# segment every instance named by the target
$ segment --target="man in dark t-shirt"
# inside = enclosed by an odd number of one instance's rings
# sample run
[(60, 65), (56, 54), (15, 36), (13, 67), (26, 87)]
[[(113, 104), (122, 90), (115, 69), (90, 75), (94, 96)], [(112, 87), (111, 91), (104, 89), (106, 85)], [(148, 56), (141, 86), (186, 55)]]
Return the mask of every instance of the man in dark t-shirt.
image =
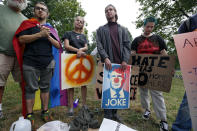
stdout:
[[(23, 73), (24, 79), (26, 83), (25, 88), (25, 93), (26, 101), (27, 113), (26, 118), (30, 120), (33, 128), (34, 128), (33, 105), (34, 107), (35, 99), (35, 92), (39, 87), (41, 91), (41, 92), (40, 96), (42, 104), (42, 114), (41, 112), (42, 119), (46, 122), (51, 120), (52, 119), (50, 115), (49, 114), (48, 108), (49, 100), (49, 96), (50, 80), (51, 80), (55, 63), (53, 59), (52, 50), (52, 45), (57, 48), (61, 48), (59, 43), (52, 34), (50, 30), (49, 25), (46, 24), (46, 20), (49, 14), (48, 9), (45, 3), (41, 2), (39, 2), (34, 6), (34, 11), (35, 19), (31, 19), (23, 22), (21, 26), (20, 26), (18, 30), (22, 29), (24, 30), (17, 34), (18, 39), (20, 44), (25, 46), (23, 58)], [(28, 24), (28, 28), (26, 27)]]
[[(166, 45), (163, 39), (158, 35), (153, 34), (151, 33), (156, 23), (156, 19), (153, 17), (149, 17), (145, 19), (144, 24), (144, 30), (143, 34), (135, 38), (132, 43), (131, 48), (131, 54), (160, 54), (167, 55), (166, 51), (167, 49)], [(168, 131), (168, 125), (166, 121), (167, 120), (166, 115), (166, 108), (163, 97), (162, 92), (154, 90), (150, 90), (146, 88), (139, 88), (140, 91), (141, 103), (142, 106), (145, 110), (143, 117), (146, 120), (148, 120), (150, 116), (151, 112), (150, 111), (150, 103), (148, 93), (149, 90), (150, 92), (153, 103), (153, 107), (157, 117), (161, 120), (160, 123), (160, 130), (163, 131)]]

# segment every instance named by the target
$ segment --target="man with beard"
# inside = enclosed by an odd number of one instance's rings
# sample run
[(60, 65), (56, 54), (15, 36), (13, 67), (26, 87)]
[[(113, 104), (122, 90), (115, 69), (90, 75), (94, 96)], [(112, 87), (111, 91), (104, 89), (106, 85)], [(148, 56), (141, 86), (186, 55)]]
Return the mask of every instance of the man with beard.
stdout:
[(34, 8), (34, 14), (35, 18), (23, 21), (23, 22), (16, 32), (13, 41), (14, 47), (17, 53), (17, 58), (20, 58), (19, 53), (23, 51), (17, 51), (17, 45), (18, 43), (21, 47), (24, 46), (24, 53), (22, 54), (23, 58), (22, 62), (18, 59), (20, 66), (22, 63), (23, 76), (25, 83), (25, 91), (26, 105), (27, 111), (26, 118), (30, 120), (34, 129), (34, 121), (33, 108), (35, 101), (35, 92), (39, 87), (41, 91), (40, 97), (42, 104), (42, 109), (41, 116), (44, 122), (49, 122), (52, 118), (49, 113), (48, 109), (49, 99), (49, 94), (50, 82), (53, 74), (53, 70), (55, 65), (55, 62), (51, 51), (55, 48), (60, 48), (59, 37), (58, 39), (57, 33), (48, 22), (47, 24), (46, 21), (49, 15), (48, 8), (44, 2), (38, 2)]
[[(113, 5), (109, 4), (105, 9), (105, 14), (108, 22), (106, 25), (102, 26), (97, 30), (96, 35), (97, 46), (98, 52), (101, 58), (101, 61), (105, 63), (105, 66), (107, 70), (111, 70), (112, 68), (111, 62), (112, 63), (122, 64), (121, 65), (121, 70), (124, 71), (126, 70), (127, 65), (130, 55), (130, 40), (128, 30), (122, 26), (117, 23), (118, 18), (116, 9)], [(110, 119), (121, 122), (120, 118), (117, 115), (117, 109), (104, 109), (104, 117)]]
[(27, 18), (20, 12), (27, 7), (27, 1), (25, 0), (8, 0), (7, 3), (7, 5), (0, 5), (0, 14), (1, 18), (0, 23), (0, 32), (1, 30), (0, 38), (1, 42), (0, 43), (0, 118), (4, 117), (3, 116), (2, 109), (2, 99), (4, 91), (4, 88), (6, 84), (6, 82), (11, 71), (13, 77), (16, 82), (20, 82), (21, 80), (19, 76), (20, 76), (20, 72), (15, 52), (13, 48), (12, 41), (14, 34), (19, 26), (20, 26), (21, 22)]

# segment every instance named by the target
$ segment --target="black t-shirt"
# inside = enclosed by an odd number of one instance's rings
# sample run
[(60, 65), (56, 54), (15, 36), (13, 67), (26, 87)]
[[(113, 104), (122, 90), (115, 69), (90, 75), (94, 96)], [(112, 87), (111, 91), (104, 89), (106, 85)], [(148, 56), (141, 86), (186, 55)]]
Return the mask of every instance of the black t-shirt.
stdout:
[(160, 51), (164, 49), (167, 50), (167, 47), (164, 40), (158, 35), (153, 35), (149, 37), (145, 37), (142, 35), (137, 37), (133, 40), (133, 41), (131, 45), (131, 50), (135, 50), (137, 52), (135, 53), (148, 54), (160, 54)]
[[(25, 48), (23, 58), (23, 62), (26, 66), (27, 65), (40, 69), (46, 68), (50, 63), (53, 58), (52, 51), (52, 45), (50, 41), (45, 37), (38, 39), (30, 43), (27, 43), (25, 46)], [(18, 36), (18, 37), (24, 35), (30, 35), (35, 34), (39, 32), (40, 32), (40, 28), (37, 26), (30, 28), (19, 33)], [(52, 34), (51, 36), (54, 38)]]
[[(87, 44), (87, 40), (85, 35), (84, 34), (80, 34), (73, 31), (69, 31), (67, 32), (63, 35), (62, 41), (63, 40), (64, 41), (66, 39), (70, 40), (69, 41), (69, 45), (71, 45), (73, 47), (77, 48), (77, 49), (85, 47), (85, 44)], [(76, 54), (76, 52), (70, 51), (67, 52), (70, 53)]]

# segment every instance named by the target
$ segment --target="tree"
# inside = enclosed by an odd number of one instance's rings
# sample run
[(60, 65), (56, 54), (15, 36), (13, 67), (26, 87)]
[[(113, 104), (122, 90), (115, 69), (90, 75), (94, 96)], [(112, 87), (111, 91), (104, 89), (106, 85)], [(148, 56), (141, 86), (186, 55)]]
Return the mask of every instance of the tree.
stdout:
[(90, 54), (96, 47), (96, 32), (94, 32), (96, 31), (92, 32), (91, 39), (91, 43), (88, 44), (88, 49), (87, 54)]
[[(45, 2), (49, 9), (50, 15), (48, 19), (48, 22), (54, 26), (58, 31), (59, 36), (61, 36), (62, 37), (65, 31), (68, 31), (73, 30), (74, 26), (73, 25), (74, 19), (75, 17), (80, 15), (81, 16), (85, 16), (86, 13), (85, 12), (82, 8), (80, 3), (75, 0), (43, 0), (41, 1)], [(26, 17), (31, 18), (33, 17), (33, 9), (34, 5), (39, 1), (37, 0), (29, 0), (28, 7), (23, 11), (22, 12)], [(86, 33), (88, 33), (86, 29), (85, 32)]]
[(140, 3), (141, 7), (140, 10), (140, 14), (137, 18), (139, 19), (136, 22), (137, 28), (141, 28), (139, 27), (143, 26), (143, 19), (148, 16), (154, 16), (157, 18), (158, 22), (158, 23), (155, 27), (154, 31), (165, 39), (167, 43), (168, 49), (168, 53), (171, 54), (177, 55), (174, 43), (173, 38), (172, 36), (177, 33), (178, 28), (182, 22), (182, 21), (186, 19), (190, 16), (195, 13), (197, 13), (197, 7), (196, 9), (197, 1), (195, 0), (135, 0)]

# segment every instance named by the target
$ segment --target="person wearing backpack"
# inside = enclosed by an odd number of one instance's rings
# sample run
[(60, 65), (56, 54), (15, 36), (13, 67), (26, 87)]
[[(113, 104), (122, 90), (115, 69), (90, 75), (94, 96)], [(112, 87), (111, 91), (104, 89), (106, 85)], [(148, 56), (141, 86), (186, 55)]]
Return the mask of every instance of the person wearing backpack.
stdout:
[[(172, 131), (188, 131), (192, 129), (192, 124), (189, 108), (187, 98), (186, 92), (185, 92), (181, 105), (180, 105), (178, 113), (175, 121), (172, 125)], [(178, 32), (179, 34), (184, 33), (190, 32), (197, 31), (197, 13), (195, 14), (183, 22), (179, 28)]]

